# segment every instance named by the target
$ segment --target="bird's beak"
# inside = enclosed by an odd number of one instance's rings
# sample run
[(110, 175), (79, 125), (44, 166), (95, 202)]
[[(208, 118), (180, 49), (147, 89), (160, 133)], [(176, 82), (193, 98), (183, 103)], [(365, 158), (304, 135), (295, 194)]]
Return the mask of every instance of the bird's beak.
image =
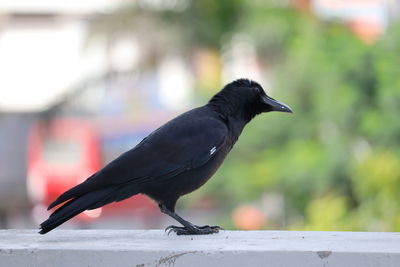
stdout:
[(262, 97), (262, 102), (268, 106), (268, 111), (277, 111), (282, 112), (293, 113), (293, 112), (290, 107), (283, 103), (270, 97), (265, 95), (265, 96)]

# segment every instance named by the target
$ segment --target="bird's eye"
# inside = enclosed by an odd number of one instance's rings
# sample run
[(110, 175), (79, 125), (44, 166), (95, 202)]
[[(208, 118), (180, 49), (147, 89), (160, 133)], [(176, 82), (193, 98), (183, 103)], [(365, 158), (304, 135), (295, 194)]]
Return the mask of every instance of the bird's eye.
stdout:
[(257, 87), (254, 88), (254, 89), (256, 93), (260, 94), (261, 92), (261, 88)]

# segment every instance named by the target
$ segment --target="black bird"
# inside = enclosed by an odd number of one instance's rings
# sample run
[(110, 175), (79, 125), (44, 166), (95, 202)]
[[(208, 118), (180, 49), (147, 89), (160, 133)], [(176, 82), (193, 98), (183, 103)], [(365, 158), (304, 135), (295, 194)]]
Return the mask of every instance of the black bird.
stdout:
[(292, 112), (288, 106), (266, 95), (262, 87), (256, 82), (246, 79), (240, 79), (228, 84), (205, 105), (191, 110), (175, 118), (159, 128), (146, 137), (135, 147), (124, 153), (80, 184), (67, 191), (57, 198), (47, 209), (65, 203), (51, 214), (49, 218), (40, 225), (40, 234), (45, 234), (83, 211), (95, 209), (110, 203), (124, 200), (137, 194), (145, 194), (157, 202), (161, 211), (178, 221), (184, 227), (170, 226), (165, 230), (173, 231), (180, 235), (217, 233), (221, 228), (217, 226), (197, 226), (183, 219), (175, 213), (175, 206), (178, 198), (199, 188), (215, 173), (237, 140), (245, 125), (258, 114), (271, 111)]

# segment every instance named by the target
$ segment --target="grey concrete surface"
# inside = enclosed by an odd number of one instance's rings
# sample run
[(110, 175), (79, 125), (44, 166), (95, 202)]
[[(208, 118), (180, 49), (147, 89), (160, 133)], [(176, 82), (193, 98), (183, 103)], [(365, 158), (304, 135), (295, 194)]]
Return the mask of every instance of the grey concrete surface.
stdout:
[(161, 230), (56, 230), (44, 236), (37, 234), (37, 230), (0, 230), (0, 267), (9, 266), (13, 267), (26, 266), (94, 266), (98, 267), (107, 266), (131, 266), (135, 267), (156, 266), (256, 266), (286, 267), (290, 266), (323, 267), (369, 267), (396, 267), (400, 266), (400, 233), (332, 232), (261, 231), (223, 231), (218, 234), (203, 236), (177, 236), (173, 234), (168, 235)]

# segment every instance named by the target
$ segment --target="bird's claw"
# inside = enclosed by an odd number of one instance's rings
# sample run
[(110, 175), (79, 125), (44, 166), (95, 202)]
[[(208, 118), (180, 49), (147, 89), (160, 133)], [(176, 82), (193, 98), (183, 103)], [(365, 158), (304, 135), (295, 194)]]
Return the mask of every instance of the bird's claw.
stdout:
[(172, 225), (168, 226), (165, 230), (165, 233), (166, 231), (168, 235), (172, 232), (176, 232), (177, 234), (177, 231), (184, 231), (187, 229), (184, 227), (180, 227)]
[(168, 226), (165, 230), (169, 236), (170, 232), (174, 232), (178, 235), (204, 235), (217, 233), (220, 231), (218, 230), (223, 230), (221, 227), (217, 226), (207, 226), (209, 225), (203, 226), (194, 226), (193, 228), (181, 227), (170, 225), (172, 226)]

